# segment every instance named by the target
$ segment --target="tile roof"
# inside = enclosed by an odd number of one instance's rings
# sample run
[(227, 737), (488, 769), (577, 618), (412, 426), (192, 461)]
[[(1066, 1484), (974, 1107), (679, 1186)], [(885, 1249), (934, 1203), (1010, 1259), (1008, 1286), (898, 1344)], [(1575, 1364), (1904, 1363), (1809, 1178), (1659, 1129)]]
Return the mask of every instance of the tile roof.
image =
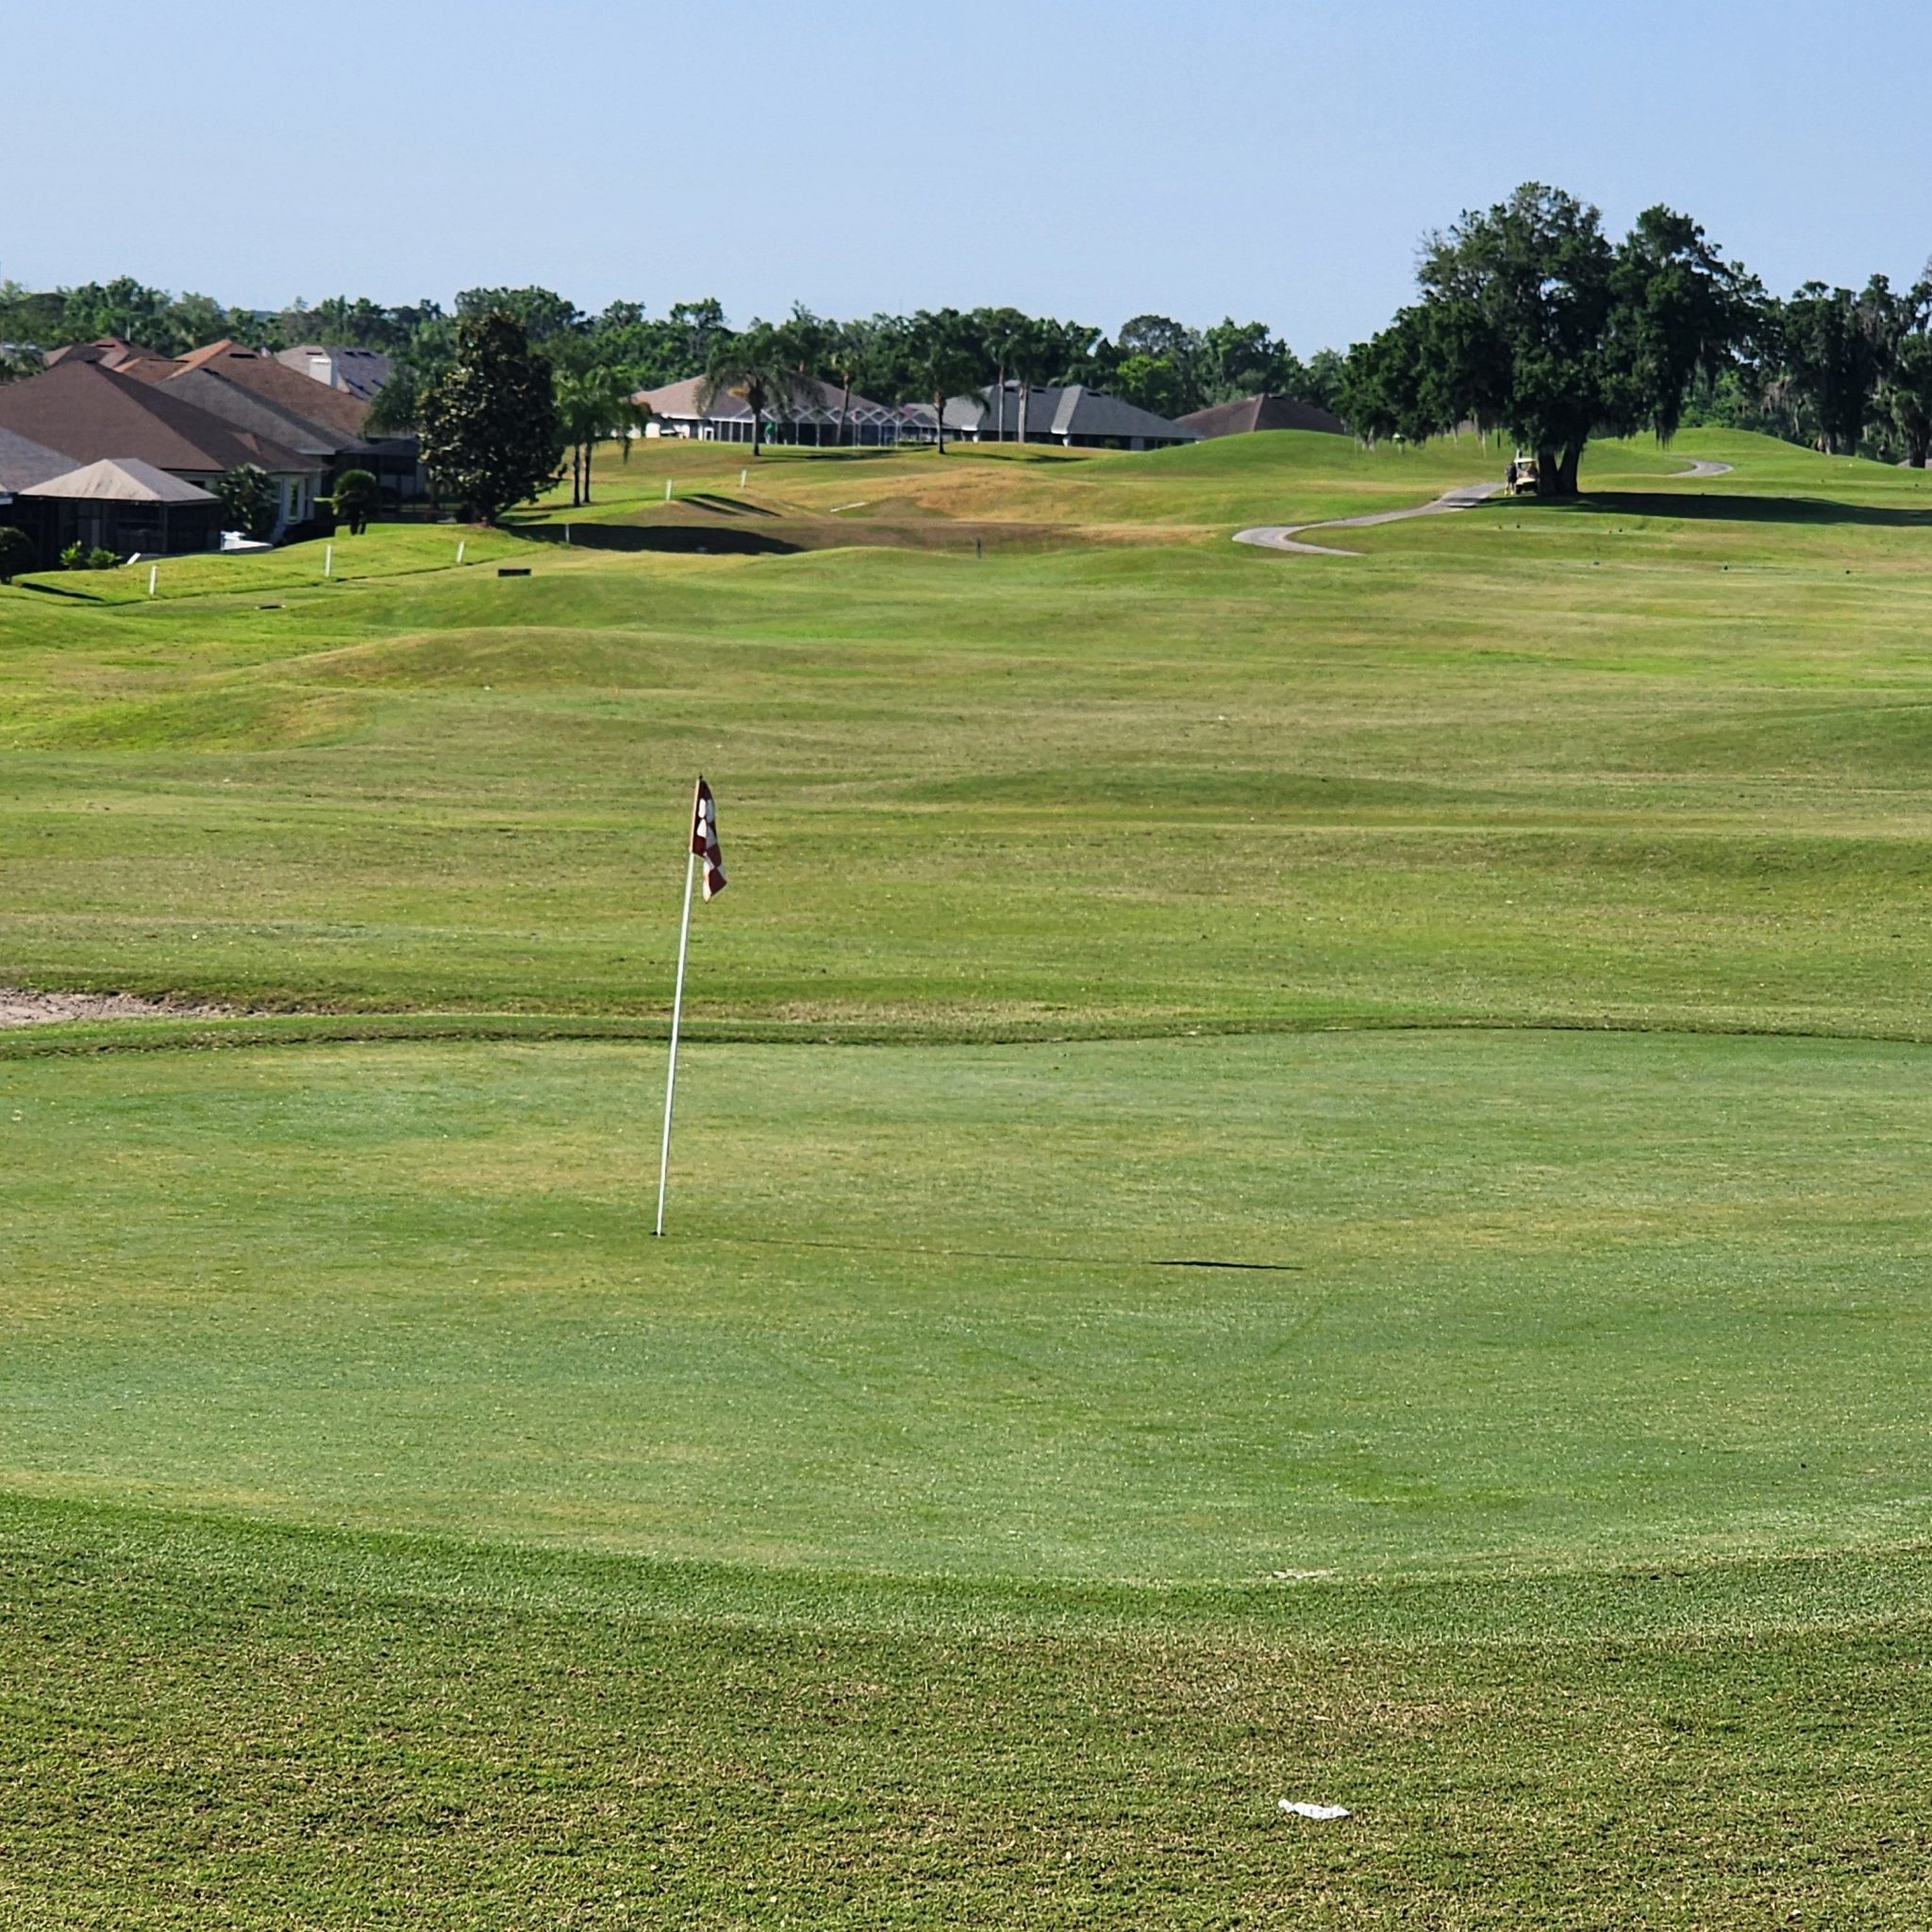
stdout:
[(0, 387), (0, 426), (60, 452), (76, 463), (134, 457), (164, 472), (223, 473), (247, 463), (280, 475), (318, 473), (323, 463), (263, 435), (230, 425), (160, 385), (149, 384), (87, 361), (64, 361), (31, 377)]

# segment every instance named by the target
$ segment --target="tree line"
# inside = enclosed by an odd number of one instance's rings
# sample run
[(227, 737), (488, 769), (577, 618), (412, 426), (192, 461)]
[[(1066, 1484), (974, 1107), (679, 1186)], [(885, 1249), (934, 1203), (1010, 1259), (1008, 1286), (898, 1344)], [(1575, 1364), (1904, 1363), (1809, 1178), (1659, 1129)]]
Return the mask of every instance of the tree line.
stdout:
[(1821, 450), (1924, 465), (1932, 449), (1932, 264), (1906, 290), (1874, 274), (1859, 291), (1812, 281), (1778, 299), (1688, 216), (1660, 205), (1644, 210), (1621, 241), (1606, 234), (1599, 211), (1563, 190), (1532, 183), (1423, 241), (1416, 298), (1368, 341), (1302, 358), (1263, 323), (1225, 320), (1203, 329), (1155, 313), (1134, 317), (1110, 338), (1096, 326), (1003, 308), (938, 308), (839, 321), (796, 305), (786, 318), (732, 328), (716, 299), (675, 303), (660, 317), (627, 300), (591, 314), (543, 287), (466, 289), (447, 309), (433, 300), (396, 308), (342, 296), (264, 314), (122, 279), (38, 294), (0, 282), (0, 378), (39, 367), (39, 349), (114, 333), (173, 354), (225, 334), (267, 349), (305, 341), (384, 351), (393, 372), (370, 419), (377, 433), (421, 429), (425, 398), (457, 359), (459, 330), (493, 315), (512, 319), (552, 379), (560, 431), (581, 490), (595, 441), (631, 426), (630, 394), (689, 377), (753, 401), (754, 425), (782, 417), (808, 377), (886, 404), (932, 403), (988, 383), (1091, 384), (1166, 416), (1266, 391), (1333, 409), (1360, 439), (1414, 441), (1473, 426), (1536, 455), (1541, 491), (1571, 495), (1591, 438), (1711, 425), (1765, 431)]
[(42, 294), (0, 283), (0, 341), (33, 351), (115, 335), (172, 356), (225, 336), (271, 351), (301, 342), (380, 350), (392, 359), (393, 390), (379, 401), (375, 428), (413, 429), (425, 389), (454, 360), (458, 325), (491, 314), (509, 314), (554, 372), (586, 391), (626, 393), (708, 375), (733, 341), (739, 358), (833, 381), (847, 391), (888, 404), (929, 400), (936, 369), (957, 374), (953, 392), (1004, 378), (1039, 384), (1086, 382), (1168, 417), (1263, 391), (1333, 407), (1343, 358), (1329, 349), (1304, 360), (1263, 323), (1226, 320), (1201, 329), (1156, 313), (1134, 317), (1110, 338), (1097, 326), (1001, 308), (941, 308), (839, 321), (796, 305), (786, 318), (731, 328), (716, 298), (675, 303), (659, 317), (634, 301), (615, 301), (594, 315), (543, 287), (471, 289), (459, 292), (447, 309), (433, 300), (395, 308), (344, 295), (266, 313), (223, 306), (207, 295), (168, 293), (126, 277)]
[(1712, 242), (1695, 220), (1660, 205), (1644, 210), (1621, 242), (1604, 233), (1600, 212), (1564, 191), (1531, 182), (1502, 202), (1425, 238), (1417, 273), (1419, 299), (1347, 357), (1339, 389), (1340, 410), (1359, 438), (1420, 441), (1468, 426), (1507, 435), (1537, 459), (1540, 494), (1574, 495), (1582, 455), (1591, 436), (1653, 432), (1667, 442), (1681, 426), (1723, 425), (1766, 431), (1824, 451), (1924, 465), (1932, 443), (1932, 265), (1905, 291), (1875, 274), (1859, 292), (1811, 281), (1781, 300)]

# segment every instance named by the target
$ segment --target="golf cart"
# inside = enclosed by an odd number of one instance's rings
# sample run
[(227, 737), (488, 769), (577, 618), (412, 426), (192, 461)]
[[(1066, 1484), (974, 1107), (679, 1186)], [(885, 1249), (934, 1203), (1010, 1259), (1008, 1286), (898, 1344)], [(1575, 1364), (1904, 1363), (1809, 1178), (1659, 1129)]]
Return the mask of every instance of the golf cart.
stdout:
[(1509, 495), (1536, 494), (1538, 490), (1539, 469), (1538, 458), (1533, 456), (1524, 456), (1519, 452), (1512, 459), (1507, 472), (1506, 488)]

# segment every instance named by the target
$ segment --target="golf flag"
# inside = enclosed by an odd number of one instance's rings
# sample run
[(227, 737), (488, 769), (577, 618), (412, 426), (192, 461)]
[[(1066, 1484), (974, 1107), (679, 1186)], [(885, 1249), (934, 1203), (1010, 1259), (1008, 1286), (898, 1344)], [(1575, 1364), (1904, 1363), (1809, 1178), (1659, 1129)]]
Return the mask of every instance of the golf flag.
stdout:
[(693, 882), (700, 859), (704, 866), (703, 897), (708, 902), (727, 884), (717, 834), (715, 798), (701, 774), (696, 782), (688, 848), (687, 871), (668, 1056), (656, 1234), (663, 1235), (678, 1043), (689, 942)]
[(708, 902), (725, 888), (727, 881), (722, 863), (722, 855), (717, 834), (715, 800), (708, 786), (700, 774), (696, 784), (691, 841), (691, 853), (705, 861), (703, 895)]

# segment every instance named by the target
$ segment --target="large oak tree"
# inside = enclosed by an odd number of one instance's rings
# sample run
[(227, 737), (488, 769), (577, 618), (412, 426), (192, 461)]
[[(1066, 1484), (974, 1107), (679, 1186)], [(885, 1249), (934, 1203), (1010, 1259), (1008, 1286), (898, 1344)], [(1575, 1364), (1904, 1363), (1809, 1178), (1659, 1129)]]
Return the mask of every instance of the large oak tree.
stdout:
[(1423, 439), (1473, 420), (1480, 428), (1504, 430), (1537, 457), (1541, 494), (1575, 495), (1581, 457), (1591, 435), (1648, 427), (1668, 441), (1681, 420), (1686, 395), (1699, 372), (1715, 375), (1749, 332), (1756, 310), (1755, 283), (1710, 246), (1697, 224), (1665, 208), (1648, 209), (1620, 246), (1604, 236), (1598, 211), (1562, 191), (1531, 182), (1488, 211), (1465, 213), (1448, 231), (1428, 238), (1418, 275), (1422, 299), (1349, 358), (1343, 406), (1358, 434)]

